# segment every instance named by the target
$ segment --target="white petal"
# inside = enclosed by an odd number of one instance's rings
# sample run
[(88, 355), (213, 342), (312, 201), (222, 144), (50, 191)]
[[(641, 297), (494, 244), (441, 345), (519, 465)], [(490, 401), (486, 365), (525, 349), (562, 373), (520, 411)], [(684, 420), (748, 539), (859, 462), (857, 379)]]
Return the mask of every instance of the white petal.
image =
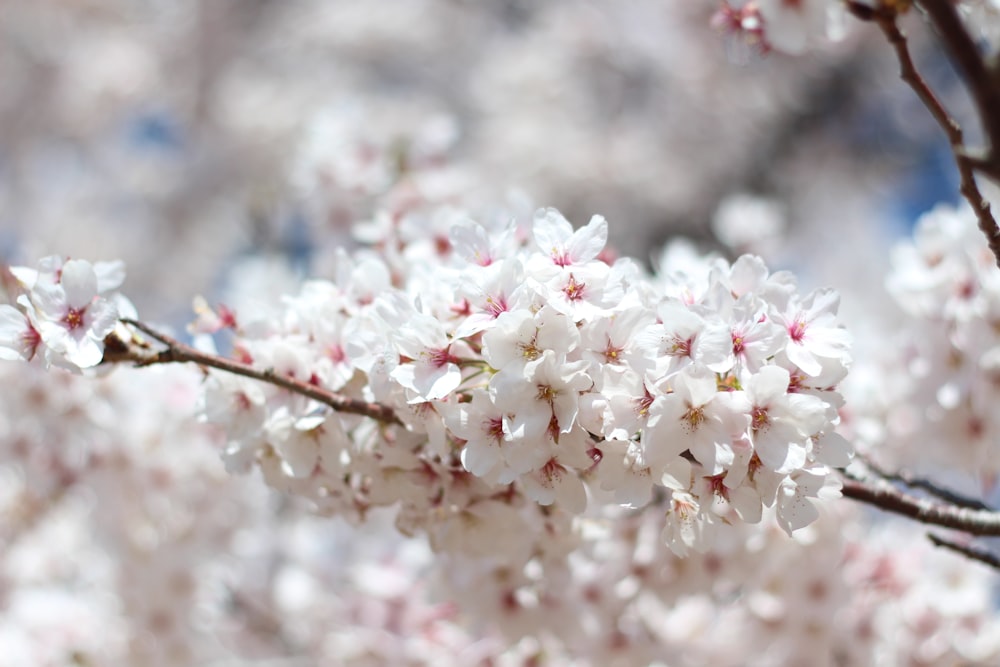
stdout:
[(63, 265), (60, 282), (65, 292), (67, 302), (70, 307), (78, 309), (88, 306), (97, 294), (97, 276), (92, 265), (85, 260), (70, 260)]

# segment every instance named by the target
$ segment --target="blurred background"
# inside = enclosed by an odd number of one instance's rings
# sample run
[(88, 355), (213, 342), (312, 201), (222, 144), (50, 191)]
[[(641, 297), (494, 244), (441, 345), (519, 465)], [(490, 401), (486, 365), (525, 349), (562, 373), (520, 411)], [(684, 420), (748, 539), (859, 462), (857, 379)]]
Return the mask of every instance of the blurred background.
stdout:
[[(760, 52), (710, 26), (715, 2), (635, 2), (398, 0), (364, 3), (323, 0), (6, 0), (0, 7), (0, 256), (9, 263), (29, 263), (46, 254), (125, 259), (129, 269), (128, 292), (150, 319), (181, 317), (194, 293), (217, 293), (237, 260), (263, 256), (308, 273), (319, 249), (351, 242), (350, 223), (373, 217), (372, 201), (392, 185), (391, 162), (409, 151), (409, 161), (450, 169), (427, 186), (436, 198), (470, 207), (507, 200), (516, 191), (529, 206), (556, 206), (579, 225), (598, 212), (611, 222), (612, 243), (623, 253), (649, 262), (655, 247), (676, 234), (715, 244), (714, 219), (731, 249), (764, 252), (770, 261), (830, 283), (846, 251), (859, 265), (878, 264), (886, 242), (938, 199), (955, 200), (955, 186), (947, 146), (909, 90), (899, 81), (890, 49), (871, 26), (855, 26), (846, 39), (795, 58)], [(916, 20), (914, 36), (919, 63), (961, 115), (950, 68), (925, 43), (926, 33)]]

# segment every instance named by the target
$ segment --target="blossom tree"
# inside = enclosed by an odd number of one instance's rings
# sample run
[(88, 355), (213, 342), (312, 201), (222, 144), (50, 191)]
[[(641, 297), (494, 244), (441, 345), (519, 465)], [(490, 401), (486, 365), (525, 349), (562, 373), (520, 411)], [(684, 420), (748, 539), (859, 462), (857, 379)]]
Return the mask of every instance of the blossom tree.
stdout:
[[(397, 4), (394, 17), (349, 3), (300, 3), (305, 20), (262, 2), (243, 16), (248, 28), (225, 33), (213, 3), (190, 3), (184, 16), (81, 15), (92, 47), (108, 35), (104, 97), (78, 90), (82, 65), (25, 47), (26, 63), (47, 56), (65, 79), (53, 89), (80, 104), (74, 128), (87, 153), (127, 165), (135, 180), (87, 181), (91, 201), (153, 201), (145, 216), (177, 220), (180, 254), (164, 240), (165, 270), (139, 261), (135, 292), (122, 260), (64, 252), (9, 214), (12, 245), (41, 252), (42, 259), (4, 264), (0, 307), (2, 515), (0, 665), (380, 664), (489, 665), (992, 665), (1000, 661), (1000, 614), (991, 591), (1000, 562), (986, 538), (999, 536), (996, 396), (1000, 398), (1000, 232), (989, 205), (999, 179), (1000, 9), (988, 0), (778, 0), (712, 3), (641, 2), (610, 9), (570, 2), (485, 9), (429, 0)], [(876, 174), (848, 150), (841, 180), (766, 196), (748, 134), (705, 136), (695, 155), (660, 155), (655, 137), (690, 143), (690, 128), (658, 124), (658, 86), (711, 90), (768, 137), (775, 170), (800, 179), (797, 150), (830, 151), (821, 132), (789, 133), (785, 98), (827, 66), (834, 94), (863, 84), (851, 46), (875, 62), (888, 54), (915, 99), (947, 142), (957, 190), (917, 219), (912, 239), (898, 243), (887, 265), (859, 266), (863, 248), (823, 248), (825, 228)], [(455, 57), (438, 53), (441, 26), (423, 15), (461, 22), (482, 39), (454, 39), (479, 84), (464, 98), (424, 72), (408, 71), (426, 98), (379, 113), (385, 81), (339, 65), (326, 83), (357, 87), (358, 106), (325, 106), (301, 137), (294, 165), (259, 144), (290, 146), (302, 111), (270, 107), (269, 143), (239, 105), (280, 89), (243, 61), (268, 55), (288, 29), (304, 45), (384, 65), (389, 42), (457, 76)], [(109, 138), (105, 122), (149, 103), (137, 82), (165, 75), (177, 45), (166, 34), (187, 20), (200, 27), (199, 101), (186, 117), (140, 113), (136, 146)], [(621, 254), (612, 239), (629, 220), (702, 210), (714, 196), (715, 251), (674, 239), (649, 263)], [(296, 204), (294, 214), (258, 213), (254, 240), (310, 267), (310, 278), (259, 252), (220, 253), (240, 232), (194, 224), (242, 200), (240, 181), (285, 184), (269, 206)], [(517, 146), (569, 159), (594, 179), (534, 167), (542, 195), (578, 194), (589, 203), (625, 191), (620, 219), (534, 203), (530, 177), (516, 193), (494, 185), (504, 169), (531, 162)], [(546, 90), (565, 73), (569, 99), (602, 79), (598, 66), (618, 68), (618, 86), (545, 126), (552, 104), (519, 99), (510, 126), (497, 125), (509, 91)], [(183, 285), (216, 263), (227, 264), (228, 285), (180, 316), (144, 301), (166, 277)], [(37, 161), (57, 192), (65, 161), (24, 141), (9, 147), (18, 174)], [(32, 184), (8, 188), (9, 210), (47, 217)], [(220, 172), (207, 187), (183, 174), (214, 151)], [(921, 70), (943, 51), (959, 75), (939, 83)], [(838, 228), (852, 235), (888, 216), (869, 192), (865, 224)], [(13, 19), (31, 27), (48, 3), (15, 5)], [(647, 173), (699, 183), (664, 196)], [(97, 230), (114, 207), (83, 207)], [(700, 53), (729, 54), (723, 76)], [(144, 51), (133, 34), (152, 25), (153, 46)], [(709, 173), (730, 175), (733, 186), (706, 187)], [(765, 98), (755, 112), (743, 107), (747, 90)], [(848, 277), (827, 288), (825, 263)], [(617, 34), (637, 37), (619, 51), (607, 44)], [(40, 142), (50, 135), (43, 119), (31, 119)], [(727, 117), (714, 107), (679, 117)], [(978, 121), (978, 150), (962, 131)], [(601, 139), (614, 126), (624, 131), (620, 144)], [(874, 234), (851, 242), (878, 246)]]

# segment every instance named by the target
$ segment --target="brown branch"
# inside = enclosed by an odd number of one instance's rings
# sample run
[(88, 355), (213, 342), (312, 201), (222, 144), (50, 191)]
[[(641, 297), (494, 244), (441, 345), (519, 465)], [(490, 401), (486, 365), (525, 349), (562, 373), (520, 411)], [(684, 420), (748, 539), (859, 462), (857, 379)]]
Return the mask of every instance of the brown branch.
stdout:
[(845, 473), (842, 491), (844, 496), (873, 506), (888, 512), (906, 517), (922, 523), (958, 530), (977, 536), (1000, 536), (1000, 512), (970, 509), (942, 503), (910, 495), (900, 490), (883, 480), (875, 479), (859, 479)]
[(142, 322), (123, 318), (122, 322), (146, 334), (163, 345), (165, 349), (155, 350), (141, 341), (122, 341), (113, 334), (106, 339), (105, 362), (133, 361), (137, 366), (172, 363), (193, 363), (268, 383), (320, 402), (339, 412), (366, 416), (384, 423), (403, 425), (394, 411), (387, 406), (347, 397), (312, 384), (277, 374), (273, 369), (257, 369), (247, 364), (202, 352), (155, 330)]
[(987, 62), (980, 50), (975, 39), (970, 35), (957, 11), (953, 0), (916, 0), (918, 4), (933, 25), (965, 81), (976, 107), (984, 132), (991, 145), (986, 158), (980, 159), (978, 169), (1000, 183), (1000, 157), (996, 154), (1000, 145), (1000, 116), (997, 112), (1000, 107), (1000, 79), (995, 65)]
[(880, 477), (891, 482), (897, 482), (912, 488), (921, 490), (949, 504), (977, 510), (990, 510), (992, 509), (981, 500), (963, 495), (942, 487), (926, 478), (916, 476), (906, 470), (899, 470), (895, 472), (886, 471), (868, 458), (861, 454), (856, 454), (857, 458), (863, 462), (866, 467)]
[(978, 113), (992, 147), (985, 157), (972, 156), (965, 145), (961, 127), (949, 113), (917, 69), (910, 53), (907, 39), (897, 24), (898, 11), (895, 5), (882, 5), (872, 8), (850, 0), (846, 5), (859, 20), (876, 22), (893, 48), (900, 66), (900, 77), (915, 93), (947, 136), (960, 176), (960, 193), (968, 202), (976, 215), (979, 228), (985, 236), (998, 267), (1000, 267), (1000, 231), (989, 204), (980, 191), (975, 179), (975, 171), (979, 170), (1000, 184), (1000, 159), (993, 147), (1000, 146), (1000, 115), (996, 112), (1000, 107), (1000, 88), (983, 59), (971, 37), (965, 29), (950, 0), (918, 0), (941, 35), (952, 56), (956, 60), (975, 101)]
[(937, 546), (952, 550), (969, 558), (983, 563), (995, 569), (1000, 570), (1000, 558), (985, 549), (979, 547), (968, 545), (963, 545), (943, 538), (933, 534), (928, 534), (928, 539)]

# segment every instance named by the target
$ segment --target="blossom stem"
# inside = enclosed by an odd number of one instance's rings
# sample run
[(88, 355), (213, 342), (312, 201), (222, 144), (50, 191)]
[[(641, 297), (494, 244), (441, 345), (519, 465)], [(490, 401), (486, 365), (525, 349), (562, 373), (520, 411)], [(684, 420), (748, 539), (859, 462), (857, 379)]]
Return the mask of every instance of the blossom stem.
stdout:
[[(384, 423), (402, 424), (392, 409), (384, 405), (351, 398), (324, 389), (319, 386), (277, 374), (271, 369), (259, 369), (237, 361), (202, 352), (158, 331), (139, 321), (122, 318), (123, 323), (144, 333), (163, 345), (165, 349), (153, 351), (147, 346), (140, 343), (122, 341), (118, 339), (106, 341), (105, 362), (133, 361), (137, 366), (171, 363), (193, 363), (265, 382), (307, 397), (329, 406), (337, 412), (366, 416)], [(113, 333), (108, 339), (115, 338)]]

